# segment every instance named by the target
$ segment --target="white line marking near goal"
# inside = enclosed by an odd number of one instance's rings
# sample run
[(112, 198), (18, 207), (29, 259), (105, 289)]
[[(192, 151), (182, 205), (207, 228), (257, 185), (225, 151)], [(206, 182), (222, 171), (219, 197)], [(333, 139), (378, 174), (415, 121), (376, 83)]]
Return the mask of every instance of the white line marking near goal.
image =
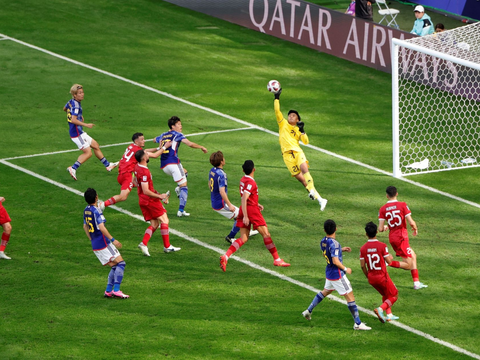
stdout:
[[(12, 160), (42, 156), (53, 155), (72, 152), (77, 152), (80, 150), (78, 149), (73, 149), (50, 152), (35, 154), (19, 156), (1, 159), (0, 160)], [(228, 129), (209, 132), (193, 133), (184, 136), (189, 137), (203, 135), (208, 135), (220, 133), (237, 131), (250, 130), (254, 128), (248, 127), (246, 128)], [(129, 145), (133, 142), (125, 142), (121, 143), (111, 144), (100, 146), (100, 148), (104, 148), (124, 145)], [(148, 139), (145, 141), (153, 141), (153, 139)]]
[[(249, 123), (234, 117), (200, 105), (191, 102), (151, 87), (74, 60), (8, 36), (0, 34), (2, 36), (9, 40), (75, 64), (131, 84), (170, 98), (186, 104), (242, 124), (261, 131), (277, 136), (278, 133)], [(429, 340), (476, 359), (480, 359), (480, 355), (472, 353), (462, 348), (436, 338), (421, 331), (415, 329), (394, 320), (391, 324), (421, 336)], [(263, 271), (279, 278), (297, 285), (317, 293), (320, 290), (303, 283), (284, 275), (265, 268), (249, 261), (232, 255), (232, 258), (253, 268)], [(383, 174), (389, 176), (393, 177), (392, 173), (377, 168), (372, 166), (312, 145), (305, 145), (305, 146), (331, 156)], [(0, 163), (18, 170), (76, 194), (83, 196), (83, 194), (77, 190), (18, 166), (10, 163), (5, 160), (0, 160)], [(480, 205), (453, 195), (407, 179), (400, 178), (400, 180), (475, 207), (480, 208)], [(172, 233), (187, 240), (223, 255), (223, 250), (205, 243), (173, 229), (169, 229)], [(115, 206), (110, 206), (111, 208), (138, 219), (144, 220), (138, 215), (134, 214)], [(333, 300), (346, 305), (346, 301), (332, 295), (328, 296)], [(362, 311), (374, 317), (374, 312), (362, 307), (357, 307)], [(31, 155), (26, 157), (41, 156), (39, 155)], [(103, 146), (117, 146), (118, 144)], [(64, 152), (75, 151), (73, 150), (68, 150)]]
[[(431, 341), (476, 359), (480, 359), (480, 355), (475, 354), (457, 346), (434, 337), (428, 334), (397, 321), (392, 321), (391, 324), (420, 336)], [(252, 262), (236, 256), (232, 256), (232, 258), (246, 265), (303, 288), (311, 291), (317, 293), (321, 290), (270, 269), (264, 267)], [(53, 180), (9, 162), (5, 160), (0, 160), (0, 163), (27, 174), (80, 196), (83, 196), (83, 193), (75, 189)], [(223, 255), (225, 251), (217, 247), (201, 241), (172, 228), (168, 229), (172, 234), (217, 253)], [(143, 217), (114, 205), (109, 207), (126, 215), (144, 222)], [(357, 305), (359, 310), (375, 318), (376, 316), (373, 311)], [(329, 295), (328, 298), (334, 301), (347, 305), (346, 301), (333, 295)]]

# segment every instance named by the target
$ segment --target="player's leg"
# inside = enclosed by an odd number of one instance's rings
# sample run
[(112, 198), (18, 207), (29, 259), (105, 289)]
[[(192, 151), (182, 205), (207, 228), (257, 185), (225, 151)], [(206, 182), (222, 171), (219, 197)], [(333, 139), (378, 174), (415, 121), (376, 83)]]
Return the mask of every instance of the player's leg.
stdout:
[(302, 315), (306, 320), (311, 320), (311, 312), (312, 314), (314, 308), (327, 296), (333, 292), (333, 288), (330, 289), (330, 287), (329, 280), (326, 280), (325, 286), (324, 290), (321, 291), (316, 294), (308, 308), (304, 311), (303, 310)]
[(96, 157), (100, 160), (107, 170), (107, 171), (111, 171), (112, 170), (116, 167), (118, 166), (119, 162), (110, 163), (104, 156), (97, 141), (92, 138), (90, 144), (90, 145), (93, 150)]
[(110, 198), (106, 201), (104, 202), (104, 206), (107, 207), (114, 204), (118, 202), (126, 201), (130, 193), (134, 186), (132, 180), (132, 174), (128, 173), (125, 174), (119, 174), (117, 178), (117, 183), (118, 181), (121, 186), (121, 191), (119, 195), (116, 195)]
[(165, 213), (157, 219), (160, 221), (160, 230), (164, 246), (164, 252), (167, 253), (179, 251), (182, 249), (179, 247), (174, 247), (174, 246), (170, 244), (169, 237), (169, 219), (166, 212)]
[(246, 227), (243, 224), (243, 222), (239, 222), (240, 228), (240, 238), (233, 242), (227, 251), (224, 255), (220, 257), (220, 265), (221, 269), (225, 272), (226, 271), (226, 267), (229, 257), (230, 257), (241, 247), (248, 241), (248, 237), (250, 228), (250, 226)]
[(417, 290), (428, 287), (428, 285), (423, 284), (419, 279), (419, 275), (417, 267), (417, 262), (416, 253), (409, 247), (408, 246), (408, 250), (411, 256), (411, 273), (412, 279), (414, 283), (414, 289)]
[(304, 185), (306, 189), (309, 193), (309, 197), (313, 200), (317, 200), (319, 203), (322, 211), (324, 210), (328, 201), (320, 196), (314, 185), (314, 182), (309, 170), (308, 162), (302, 153), (301, 160), (300, 168), (301, 174), (303, 177), (305, 182)]
[(287, 267), (291, 266), (290, 265), (290, 264), (285, 262), (284, 260), (279, 257), (276, 246), (275, 245), (268, 230), (268, 228), (263, 219), (263, 218), (259, 220), (262, 225), (260, 225), (256, 224), (256, 228), (259, 232), (260, 234), (263, 238), (265, 247), (268, 249), (274, 259), (274, 266)]
[[(3, 229), (2, 236), (1, 234), (0, 251), (0, 259), (10, 260), (11, 258), (4, 254), (7, 245), (9, 241), (12, 229), (12, 227), (10, 221), (9, 221), (2, 224), (1, 225)], [(1, 211), (8, 215), (6, 212), (6, 210), (2, 207)]]
[[(355, 323), (354, 326), (354, 330), (371, 330), (371, 328), (367, 326), (363, 323), (361, 322), (359, 314), (357, 305), (356, 304), (353, 292), (353, 290), (352, 290), (347, 293), (342, 295), (345, 297), (349, 311), (350, 311)], [(342, 279), (346, 279), (345, 275)]]
[(114, 282), (112, 295), (113, 297), (117, 297), (122, 299), (126, 299), (130, 296), (125, 294), (120, 290), (120, 286), (123, 280), (126, 263), (125, 262), (121, 256), (117, 256), (113, 261), (108, 264), (112, 266), (112, 270), (115, 269), (114, 271), (113, 278)]

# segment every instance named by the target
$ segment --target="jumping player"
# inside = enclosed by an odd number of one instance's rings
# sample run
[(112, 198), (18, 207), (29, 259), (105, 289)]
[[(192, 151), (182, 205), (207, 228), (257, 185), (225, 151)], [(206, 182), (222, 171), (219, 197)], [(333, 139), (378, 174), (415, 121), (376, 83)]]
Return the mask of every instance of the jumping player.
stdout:
[[(141, 133), (135, 133), (132, 137), (133, 143), (127, 147), (120, 161), (118, 169), (119, 169), (119, 174), (116, 181), (121, 185), (121, 191), (119, 195), (115, 195), (104, 202), (99, 202), (100, 207), (103, 211), (104, 208), (119, 202), (127, 200), (128, 196), (135, 185), (133, 182), (134, 176), (134, 169), (137, 162), (134, 155), (137, 151), (143, 149), (145, 142), (144, 135)], [(167, 142), (162, 147), (144, 150), (149, 153), (149, 158), (158, 158), (165, 150), (171, 146), (171, 142)]]
[(336, 238), (336, 223), (332, 220), (326, 220), (324, 223), (324, 229), (326, 236), (320, 241), (320, 247), (327, 263), (326, 268), (326, 277), (324, 290), (317, 293), (310, 305), (302, 314), (307, 320), (311, 320), (311, 314), (314, 308), (327, 296), (335, 290), (342, 296), (344, 296), (355, 323), (353, 329), (356, 330), (371, 330), (371, 328), (362, 323), (360, 319), (358, 310), (351, 285), (346, 275), (352, 273), (352, 269), (343, 265), (343, 260), (342, 251), (351, 252), (351, 247), (341, 247)]
[(153, 234), (160, 225), (160, 230), (164, 246), (164, 253), (180, 251), (182, 248), (173, 247), (169, 241), (169, 221), (166, 210), (163, 206), (161, 201), (165, 202), (168, 198), (169, 194), (159, 194), (154, 188), (151, 174), (147, 166), (149, 154), (142, 149), (135, 152), (135, 157), (137, 161), (134, 172), (138, 186), (138, 195), (140, 208), (144, 217), (145, 221), (149, 221), (150, 225), (145, 232), (142, 242), (138, 246), (142, 251), (145, 256), (150, 256), (149, 251), (147, 246), (150, 239)]
[[(226, 162), (223, 154), (220, 150), (210, 155), (210, 163), (214, 166), (209, 172), (209, 187), (211, 194), (211, 206), (214, 211), (230, 220), (233, 219), (234, 223), (231, 232), (224, 238), (228, 243), (232, 244), (235, 240), (236, 235), (240, 229), (237, 225), (237, 217), (239, 212), (239, 208), (232, 204), (228, 198), (227, 181), (227, 176), (223, 168)], [(253, 236), (259, 233), (257, 230), (251, 230), (249, 236)]]
[(258, 203), (258, 188), (254, 178), (255, 167), (252, 160), (246, 160), (242, 166), (245, 175), (240, 182), (241, 207), (237, 219), (237, 225), (240, 229), (241, 236), (230, 246), (225, 255), (220, 257), (220, 267), (225, 273), (227, 263), (230, 256), (234, 253), (248, 241), (250, 230), (253, 224), (253, 229), (258, 231), (262, 236), (266, 247), (270, 252), (274, 259), (274, 266), (288, 267), (291, 266), (278, 256), (277, 250), (272, 240), (265, 221), (261, 213), (264, 207)]
[(71, 87), (70, 92), (73, 98), (67, 102), (63, 109), (67, 114), (67, 120), (69, 124), (70, 131), (69, 129), (71, 139), (83, 153), (72, 166), (68, 167), (67, 170), (73, 179), (77, 180), (76, 171), (80, 166), (92, 156), (91, 149), (93, 149), (95, 155), (102, 163), (109, 172), (118, 165), (118, 162), (110, 163), (104, 156), (98, 143), (85, 132), (83, 130), (83, 126), (91, 128), (96, 124), (90, 123), (85, 123), (84, 120), (82, 111), (81, 102), (84, 98), (84, 94), (83, 85), (75, 84)]
[(320, 210), (323, 211), (327, 204), (328, 200), (322, 198), (315, 188), (313, 179), (309, 171), (309, 166), (305, 155), (299, 144), (300, 139), (306, 146), (309, 142), (308, 137), (304, 130), (304, 125), (299, 114), (295, 109), (288, 112), (288, 120), (284, 118), (280, 108), (280, 103), (279, 99), (282, 89), (275, 94), (274, 104), (274, 108), (279, 130), (279, 140), (284, 161), (292, 176), (302, 183), (309, 193), (309, 197), (313, 200), (317, 200), (320, 205)]
[(5, 208), (4, 208), (2, 204), (5, 200), (5, 198), (0, 196), (0, 225), (2, 226), (3, 230), (1, 237), (0, 250), (0, 259), (10, 260), (11, 258), (4, 254), (5, 249), (9, 241), (12, 229), (11, 223), (11, 219)]
[(126, 264), (117, 248), (121, 248), (122, 244), (111, 236), (109, 232), (105, 226), (106, 220), (101, 210), (97, 207), (98, 195), (94, 189), (88, 188), (84, 195), (84, 197), (88, 205), (84, 211), (84, 222), (83, 227), (85, 232), (91, 243), (93, 251), (103, 266), (108, 264), (111, 268), (108, 278), (107, 286), (103, 297), (111, 298), (116, 297), (122, 299), (126, 299), (130, 296), (125, 294), (119, 289), (124, 276), (124, 271)]
[(161, 134), (153, 140), (161, 146), (164, 146), (167, 141), (171, 141), (172, 144), (170, 149), (166, 150), (161, 156), (161, 169), (168, 175), (172, 176), (177, 185), (175, 191), (180, 200), (179, 208), (177, 214), (178, 217), (187, 216), (191, 215), (184, 210), (186, 205), (188, 196), (187, 177), (187, 170), (184, 169), (178, 156), (178, 151), (181, 143), (185, 143), (188, 147), (201, 149), (203, 153), (207, 153), (207, 149), (204, 147), (188, 140), (182, 133), (182, 124), (180, 118), (173, 116), (168, 120), (169, 131)]
[[(412, 278), (414, 282), (414, 289), (418, 290), (429, 286), (420, 282), (418, 272), (417, 265), (416, 254), (410, 246), (406, 222), (407, 220), (412, 229), (415, 237), (418, 233), (418, 229), (416, 224), (411, 215), (411, 212), (406, 203), (397, 200), (398, 193), (396, 187), (390, 185), (386, 190), (386, 195), (388, 200), (386, 204), (380, 208), (379, 215), (379, 224), (378, 229), (381, 233), (389, 228), (389, 241), (395, 251), (397, 256), (401, 257), (409, 266), (406, 270), (411, 270)], [(384, 224), (386, 220), (388, 225)], [(397, 267), (393, 265), (391, 267)]]
[[(396, 267), (408, 268), (408, 264), (404, 262), (394, 262), (391, 254), (389, 254), (387, 245), (381, 242), (376, 239), (377, 231), (377, 227), (372, 221), (365, 225), (365, 230), (368, 241), (360, 248), (360, 263), (362, 270), (367, 278), (369, 283), (382, 295), (382, 305), (373, 310), (382, 323), (386, 321), (397, 320), (400, 318), (392, 314), (391, 308), (398, 298), (398, 291), (395, 285), (389, 276), (386, 264), (398, 263)], [(386, 310), (386, 316), (383, 314)]]

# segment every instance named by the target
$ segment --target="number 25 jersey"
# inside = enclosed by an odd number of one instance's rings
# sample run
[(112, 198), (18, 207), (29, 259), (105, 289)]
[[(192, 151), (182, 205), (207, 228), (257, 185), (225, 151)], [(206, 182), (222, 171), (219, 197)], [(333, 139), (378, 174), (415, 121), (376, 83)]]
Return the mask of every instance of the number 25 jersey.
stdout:
[(379, 211), (379, 220), (385, 220), (390, 230), (389, 237), (391, 241), (394, 238), (408, 238), (408, 234), (407, 229), (405, 218), (411, 215), (411, 212), (406, 203), (395, 200), (391, 200), (381, 207)]

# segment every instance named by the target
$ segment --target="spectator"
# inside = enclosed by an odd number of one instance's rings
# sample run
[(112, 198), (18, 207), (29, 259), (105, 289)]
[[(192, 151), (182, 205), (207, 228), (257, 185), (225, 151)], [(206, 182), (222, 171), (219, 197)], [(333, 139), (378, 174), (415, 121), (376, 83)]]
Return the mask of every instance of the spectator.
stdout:
[(377, 2), (374, 0), (356, 0), (355, 7), (355, 16), (362, 19), (373, 22), (373, 13), (372, 4)]
[(429, 15), (426, 14), (423, 6), (417, 5), (414, 9), (416, 19), (411, 33), (415, 34), (419, 36), (423, 36), (433, 34), (434, 30), (433, 24)]
[(444, 31), (445, 31), (445, 29), (444, 24), (440, 23), (438, 23), (437, 25), (436, 23), (435, 29), (435, 33), (440, 33)]

